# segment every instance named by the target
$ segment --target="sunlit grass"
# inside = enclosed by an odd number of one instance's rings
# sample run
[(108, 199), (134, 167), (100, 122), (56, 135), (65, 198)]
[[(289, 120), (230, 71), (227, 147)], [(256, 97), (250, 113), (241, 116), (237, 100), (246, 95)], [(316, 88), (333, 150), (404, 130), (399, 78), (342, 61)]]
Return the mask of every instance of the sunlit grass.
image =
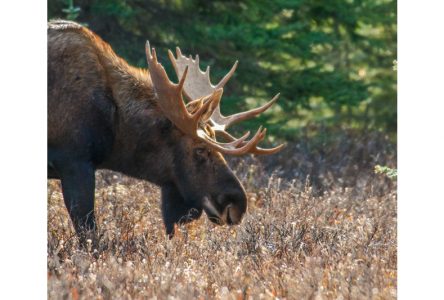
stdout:
[[(96, 211), (102, 236), (96, 250), (80, 251), (62, 199), (59, 181), (48, 181), (48, 298), (53, 299), (152, 299), (266, 299), (395, 299), (397, 286), (396, 182), (374, 172), (373, 168), (368, 169), (352, 160), (345, 160), (336, 164), (334, 156), (324, 158), (325, 168), (318, 177), (323, 178), (323, 188), (315, 188), (309, 176), (306, 180), (288, 177), (291, 172), (282, 173), (287, 179), (278, 178), (280, 160), (275, 158), (275, 173), (252, 158), (231, 161), (235, 170), (247, 189), (249, 201), (248, 213), (240, 226), (232, 227), (218, 227), (209, 222), (205, 216), (196, 222), (179, 228), (178, 234), (170, 241), (165, 235), (160, 212), (159, 189), (151, 184), (108, 171), (97, 172)], [(366, 149), (371, 157), (380, 145), (371, 141), (368, 145), (349, 146), (350, 156)], [(301, 157), (297, 145), (284, 153), (282, 159), (302, 170), (305, 166), (294, 163), (286, 155), (292, 152), (295, 158)]]

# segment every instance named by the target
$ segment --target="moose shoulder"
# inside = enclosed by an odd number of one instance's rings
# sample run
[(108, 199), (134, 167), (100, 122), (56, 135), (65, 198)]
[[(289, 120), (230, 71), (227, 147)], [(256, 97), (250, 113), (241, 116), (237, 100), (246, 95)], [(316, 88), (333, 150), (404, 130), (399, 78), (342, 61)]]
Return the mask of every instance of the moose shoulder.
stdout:
[(279, 151), (283, 145), (270, 149), (262, 149), (256, 145), (265, 137), (265, 129), (260, 128), (249, 140), (249, 133), (239, 138), (234, 137), (225, 130), (232, 124), (250, 118), (266, 110), (277, 100), (277, 96), (262, 107), (226, 117), (221, 115), (219, 106), (224, 86), (234, 72), (238, 62), (216, 87), (210, 83), (209, 67), (205, 73), (200, 70), (198, 56), (194, 59), (185, 57), (177, 48), (177, 58), (169, 51), (169, 55), (180, 81), (177, 85), (170, 81), (162, 66), (157, 60), (155, 49), (151, 49), (148, 43), (146, 49), (149, 71), (130, 66), (113, 52), (110, 46), (88, 29), (74, 22), (57, 20), (48, 23), (48, 177), (60, 179), (65, 203), (76, 231), (81, 238), (87, 230), (95, 230), (94, 204), (95, 170), (102, 168), (109, 169), (152, 182), (161, 187), (163, 218), (168, 235), (174, 234), (174, 223), (189, 222), (199, 217), (205, 211), (210, 220), (218, 224), (238, 224), (246, 210), (247, 204), (245, 192), (241, 184), (225, 162), (223, 155), (240, 155), (248, 153), (269, 154)]

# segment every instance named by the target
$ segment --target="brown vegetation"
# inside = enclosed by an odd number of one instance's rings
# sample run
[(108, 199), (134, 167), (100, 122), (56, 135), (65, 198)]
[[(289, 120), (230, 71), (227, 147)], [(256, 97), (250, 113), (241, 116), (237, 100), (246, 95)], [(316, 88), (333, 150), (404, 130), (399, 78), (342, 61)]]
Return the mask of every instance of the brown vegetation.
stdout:
[(381, 175), (373, 174), (373, 166), (379, 164), (395, 166), (394, 146), (378, 134), (366, 136), (344, 135), (343, 138), (328, 144), (328, 151), (319, 152), (322, 147), (303, 148), (304, 143), (289, 146), (279, 158), (258, 160), (253, 158), (230, 161), (247, 190), (249, 201), (248, 211), (241, 225), (233, 227), (215, 226), (204, 216), (196, 222), (180, 227), (177, 236), (170, 240), (165, 235), (160, 212), (159, 190), (151, 184), (108, 171), (100, 171), (97, 176), (96, 203), (97, 222), (102, 235), (97, 249), (80, 250), (64, 204), (58, 181), (48, 181), (48, 298), (53, 299), (69, 298), (74, 299), (208, 299), (396, 299), (397, 262), (396, 205), (396, 183)]

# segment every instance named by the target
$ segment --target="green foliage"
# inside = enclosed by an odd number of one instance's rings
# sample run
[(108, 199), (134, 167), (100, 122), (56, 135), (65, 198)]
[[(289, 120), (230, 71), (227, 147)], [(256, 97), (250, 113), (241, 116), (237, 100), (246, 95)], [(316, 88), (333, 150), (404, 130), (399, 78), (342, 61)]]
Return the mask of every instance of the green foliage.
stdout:
[(76, 20), (79, 14), (81, 9), (78, 7), (74, 7), (74, 5), (73, 0), (68, 0), (68, 7), (63, 9), (62, 8), (62, 12), (66, 13), (66, 18), (69, 20)]
[(390, 178), (391, 179), (396, 179), (397, 177), (397, 169), (393, 169), (386, 166), (376, 165), (375, 168), (375, 173), (378, 174), (384, 174)]
[[(90, 28), (111, 44), (117, 53), (133, 64), (146, 68), (143, 42), (147, 39), (156, 47), (169, 73), (173, 74), (165, 51), (179, 45), (184, 53), (200, 55), (202, 68), (211, 64), (213, 82), (219, 80), (229, 69), (237, 58), (240, 62), (237, 72), (224, 91), (223, 111), (227, 113), (256, 106), (281, 91), (281, 98), (270, 112), (241, 126), (252, 128), (265, 121), (271, 133), (281, 138), (294, 139), (298, 132), (309, 124), (324, 126), (383, 130), (394, 136), (396, 132), (396, 73), (393, 69), (393, 62), (396, 58), (396, 1), (390, 0), (291, 0), (240, 0), (214, 1), (192, 0), (119, 0), (95, 1), (77, 0), (76, 4), (83, 9), (77, 19), (88, 24)], [(49, 0), (48, 14), (50, 18), (61, 17), (63, 0)]]

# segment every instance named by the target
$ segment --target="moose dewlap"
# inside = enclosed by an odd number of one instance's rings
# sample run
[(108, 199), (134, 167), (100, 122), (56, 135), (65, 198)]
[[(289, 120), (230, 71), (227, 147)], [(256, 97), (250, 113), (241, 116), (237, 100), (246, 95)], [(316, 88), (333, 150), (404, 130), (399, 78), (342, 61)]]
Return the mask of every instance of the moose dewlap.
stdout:
[(174, 232), (174, 224), (188, 222), (199, 218), (204, 210), (210, 220), (218, 224), (239, 224), (246, 210), (247, 202), (244, 188), (225, 162), (223, 155), (264, 154), (277, 153), (284, 145), (269, 149), (259, 148), (258, 143), (264, 139), (266, 131), (261, 126), (251, 138), (249, 132), (237, 139), (226, 131), (232, 124), (254, 117), (269, 108), (277, 100), (278, 95), (261, 107), (229, 116), (222, 116), (219, 106), (223, 92), (223, 88), (235, 71), (238, 62), (216, 86), (210, 82), (209, 67), (203, 73), (199, 67), (199, 56), (186, 58), (177, 47), (176, 56), (169, 50), (169, 56), (179, 79), (179, 84), (172, 83), (157, 58), (155, 49), (146, 44), (146, 53), (149, 69), (145, 70), (133, 67), (114, 53), (110, 46), (90, 30), (74, 22), (57, 20), (48, 23), (48, 177), (61, 180), (64, 200), (74, 226), (82, 242), (88, 232), (93, 232), (96, 226), (94, 212), (95, 169), (109, 169), (152, 182), (161, 187), (161, 201), (163, 218), (167, 233), (172, 236)]

